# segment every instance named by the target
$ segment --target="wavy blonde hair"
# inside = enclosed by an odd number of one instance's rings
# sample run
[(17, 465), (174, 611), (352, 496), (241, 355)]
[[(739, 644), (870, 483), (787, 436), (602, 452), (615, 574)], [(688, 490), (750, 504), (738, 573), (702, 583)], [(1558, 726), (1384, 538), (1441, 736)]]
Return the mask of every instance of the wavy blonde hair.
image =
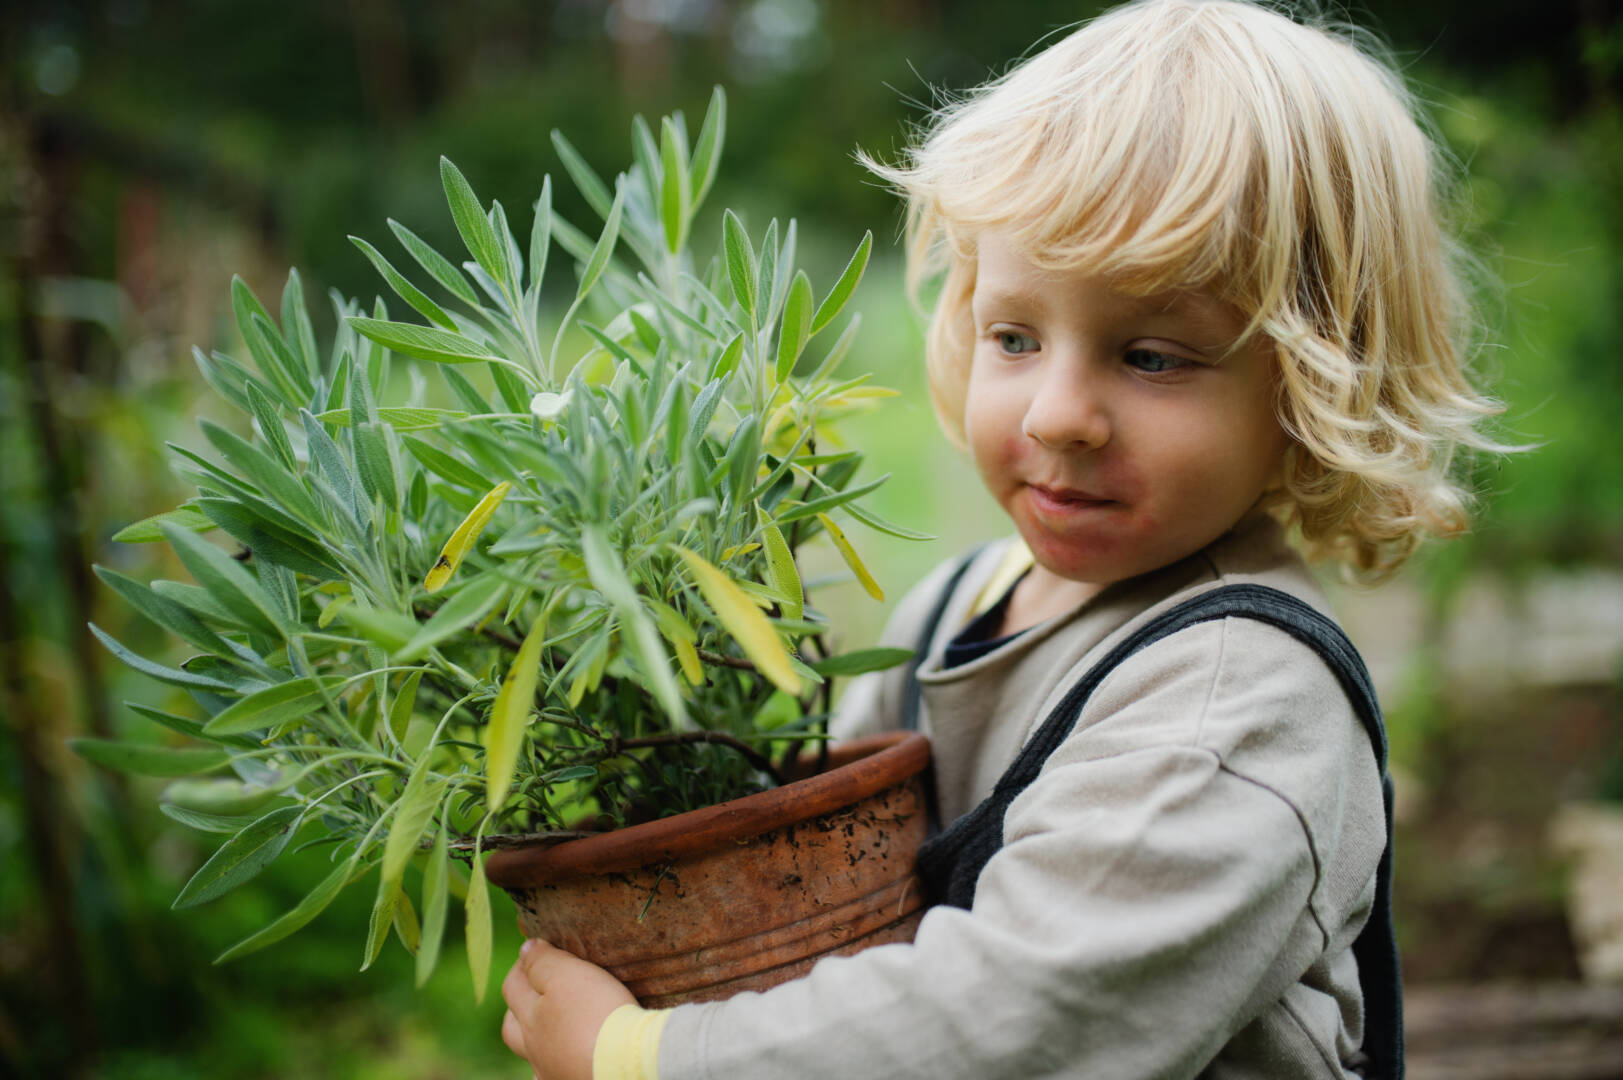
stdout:
[(976, 272), (976, 236), (986, 228), (1005, 230), (1041, 265), (1104, 274), (1125, 293), (1150, 294), (1173, 288), (1206, 288), (1250, 320), (1236, 348), (1264, 334), (1278, 357), (1277, 414), (1291, 441), (1269, 508), (1298, 531), (1309, 556), (1341, 560), (1373, 577), (1395, 570), (1427, 534), (1448, 536), (1466, 529), (1471, 498), (1450, 472), (1461, 449), (1504, 449), (1478, 429), (1500, 406), (1474, 389), (1466, 369), (1479, 323), (1467, 289), (1475, 263), (1446, 227), (1448, 162), (1391, 63), (1353, 29), (1304, 24), (1245, 0), (1145, 0), (1114, 9), (936, 114), (927, 135), (894, 167), (863, 156), (864, 164), (902, 191), (908, 206), (909, 286), (916, 298), (925, 282), (944, 275), (927, 334), (927, 364), (933, 404), (948, 436), (963, 446), (963, 414), (974, 335), (970, 307)]

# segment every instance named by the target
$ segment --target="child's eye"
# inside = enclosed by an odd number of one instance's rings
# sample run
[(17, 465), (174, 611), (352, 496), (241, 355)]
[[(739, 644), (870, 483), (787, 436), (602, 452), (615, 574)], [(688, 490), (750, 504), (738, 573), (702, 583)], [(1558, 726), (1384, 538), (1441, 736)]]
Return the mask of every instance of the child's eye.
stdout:
[(1035, 339), (1029, 335), (1016, 331), (1008, 330), (996, 331), (993, 336), (999, 348), (1006, 354), (1015, 355), (1038, 350), (1039, 346)]
[(1125, 354), (1126, 363), (1138, 370), (1151, 374), (1168, 372), (1190, 366), (1192, 362), (1184, 358), (1171, 354), (1145, 349), (1132, 349)]

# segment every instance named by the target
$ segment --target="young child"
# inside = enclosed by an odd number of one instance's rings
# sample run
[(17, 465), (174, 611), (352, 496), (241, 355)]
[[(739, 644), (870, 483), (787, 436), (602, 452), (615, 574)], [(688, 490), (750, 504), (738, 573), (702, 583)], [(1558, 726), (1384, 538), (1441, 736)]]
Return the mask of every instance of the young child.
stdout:
[[(1462, 373), (1473, 324), (1459, 254), (1440, 223), (1439, 151), (1419, 127), (1398, 75), (1345, 38), (1235, 0), (1142, 0), (1104, 15), (943, 112), (904, 166), (869, 165), (907, 195), (913, 284), (945, 272), (926, 349), (934, 405), (1019, 533), (935, 569), (898, 607), (885, 642), (926, 648), (915, 677), (902, 668), (857, 680), (844, 699), (835, 732), (844, 738), (906, 723), (911, 698), (934, 747), (936, 791), (951, 850), (934, 873), (947, 901), (926, 913), (914, 942), (823, 961), (804, 979), (718, 1003), (644, 1012), (607, 972), (532, 941), (506, 979), (505, 1042), (543, 1078), (1088, 1078), (1401, 1076), (1401, 1032), (1387, 890), (1388, 808), (1383, 807), (1384, 739), (1360, 663), (1322, 613), (1328, 606), (1286, 534), (1307, 554), (1376, 575), (1396, 568), (1423, 536), (1463, 530), (1467, 496), (1448, 476), (1456, 449), (1492, 446), (1475, 428), (1495, 408)], [(1237, 597), (1256, 608), (1236, 615), (1198, 604)]]

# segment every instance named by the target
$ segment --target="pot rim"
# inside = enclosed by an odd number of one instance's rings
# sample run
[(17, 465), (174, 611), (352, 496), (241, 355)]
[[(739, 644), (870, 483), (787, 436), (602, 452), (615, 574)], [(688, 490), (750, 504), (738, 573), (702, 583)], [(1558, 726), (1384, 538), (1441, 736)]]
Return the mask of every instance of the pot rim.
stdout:
[(504, 847), (489, 854), (484, 868), (488, 879), (504, 889), (522, 889), (548, 884), (569, 877), (631, 870), (736, 844), (740, 838), (757, 835), (836, 811), (919, 774), (930, 764), (929, 739), (915, 731), (895, 731), (854, 739), (832, 750), (836, 755), (855, 759), (806, 779), (711, 806), (593, 836), (547, 845)]

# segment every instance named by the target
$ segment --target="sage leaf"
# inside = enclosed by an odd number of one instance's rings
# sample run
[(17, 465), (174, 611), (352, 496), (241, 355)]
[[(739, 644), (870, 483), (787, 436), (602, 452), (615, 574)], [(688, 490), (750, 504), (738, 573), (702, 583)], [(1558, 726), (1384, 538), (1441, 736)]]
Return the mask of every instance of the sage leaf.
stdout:
[(433, 329), (412, 324), (349, 315), (345, 322), (367, 339), (409, 356), (436, 363), (459, 364), (491, 361), (502, 359), (487, 348), (458, 333)]
[(797, 270), (789, 289), (780, 330), (776, 363), (776, 378), (780, 383), (789, 377), (810, 335), (812, 291), (809, 279), (803, 270)]
[(476, 1003), (482, 1003), (487, 989), (492, 955), (492, 924), (488, 885), (485, 875), (482, 857), (476, 851), (470, 864), (467, 894), (464, 904), (466, 927), (466, 948)]
[(813, 670), (824, 676), (849, 676), (887, 669), (908, 661), (914, 654), (911, 649), (881, 647), (860, 650), (822, 659), (810, 665)]
[(697, 553), (685, 548), (673, 547), (677, 554), (685, 563), (705, 600), (763, 675), (788, 694), (799, 694), (800, 680), (788, 663), (788, 656), (776, 632), (757, 606), (733, 580)]
[(235, 834), (252, 822), (252, 818), (241, 816), (212, 814), (191, 810), (173, 803), (159, 802), (159, 809), (166, 816), (179, 823), (200, 831), (217, 834)]
[(156, 777), (177, 777), (208, 771), (225, 764), (230, 757), (225, 751), (212, 748), (171, 747), (148, 744), (139, 744), (92, 738), (74, 738), (67, 741), (70, 748), (87, 761), (123, 772)]
[(804, 596), (802, 582), (791, 550), (781, 531), (776, 524), (767, 523), (763, 531), (763, 542), (767, 558), (769, 582), (776, 591), (784, 595), (788, 601), (783, 607), (783, 614), (787, 617), (797, 619), (802, 617), (804, 609)]
[(256, 876), (280, 855), (303, 819), (303, 807), (289, 806), (274, 810), (249, 824), (222, 845), (192, 876), (171, 905), (175, 910), (192, 907), (221, 896)]
[(755, 321), (757, 312), (757, 301), (755, 287), (757, 268), (755, 255), (746, 231), (737, 215), (729, 208), (723, 214), (723, 245), (729, 279), (737, 301), (748, 317)]
[(674, 254), (679, 253), (685, 244), (692, 197), (691, 180), (684, 142), (679, 136), (673, 122), (667, 118), (662, 121), (660, 146), (662, 167), (660, 211), (668, 251)]
[(213, 963), (218, 965), (251, 953), (280, 941), (310, 922), (325, 909), (348, 881), (355, 868), (353, 860), (346, 860), (338, 865), (294, 907), (265, 927), (235, 944), (217, 957)]
[(720, 149), (724, 142), (726, 122), (726, 97), (722, 87), (716, 84), (693, 153), (690, 182), (692, 207), (696, 208), (702, 204), (710, 189), (718, 169), (720, 158)]
[(435, 593), (447, 583), (487, 525), (511, 486), (510, 482), (504, 481), (488, 492), (452, 533), (425, 578), (424, 587), (428, 593)]
[(465, 277), (457, 267), (408, 228), (393, 219), (388, 219), (387, 224), (404, 248), (436, 282), (469, 305), (478, 306), (478, 298)]
[(420, 657), (435, 645), (480, 621), (496, 606), (507, 586), (507, 582), (500, 573), (490, 572), (475, 578), (465, 584), (439, 608), (410, 641), (393, 658), (396, 663), (409, 663)]
[(555, 128), (551, 133), (552, 142), (566, 170), (580, 192), (599, 217), (607, 219), (610, 213), (612, 198), (607, 187), (563, 134)]
[(577, 302), (583, 299), (597, 282), (606, 268), (618, 238), (626, 191), (622, 186), (617, 192), (602, 232), (584, 268), (576, 296)]
[(279, 411), (259, 387), (257, 381), (248, 381), (245, 386), (247, 397), (261, 432), (288, 473), (296, 476), (298, 469), (297, 461)]
[(457, 324), (443, 309), (396, 270), (394, 266), (372, 245), (362, 238), (352, 235), (348, 238), (362, 251), (395, 293), (410, 306), (425, 317), (449, 330), (457, 330)]
[(828, 325), (837, 316), (856, 288), (865, 270), (871, 251), (873, 237), (871, 231), (866, 231), (856, 250), (841, 275), (816, 311), (811, 323), (810, 334), (815, 335)]
[(448, 893), (449, 863), (447, 829), (442, 821), (426, 864), (423, 875), (422, 898), (423, 911), (420, 937), (415, 966), (415, 981), (418, 988), (424, 985), (436, 967), (444, 931), (448, 906)]
[(488, 811), (493, 814), (499, 810), (508, 793), (530, 712), (534, 705), (535, 692), (539, 677), (540, 652), (546, 636), (546, 615), (544, 611), (533, 623), (504, 679), (491, 710), (489, 723), (484, 731), (486, 799)]
[(470, 184), (460, 170), (447, 157), (443, 156), (439, 160), (442, 183), (456, 227), (470, 253), (478, 264), (499, 283), (510, 286), (503, 243), (498, 237)]
[(276, 684), (242, 698), (216, 715), (203, 726), (204, 735), (217, 736), (271, 728), (306, 716), (324, 703), (324, 693), (330, 693), (341, 680), (311, 676), (304, 676)]
[(207, 532), (217, 527), (213, 521), (192, 506), (185, 506), (148, 517), (123, 528), (112, 536), (112, 540), (123, 543), (149, 543), (162, 541), (164, 537), (160, 525), (166, 523), (197, 532)]
[(818, 512), (817, 517), (827, 531), (843, 559), (856, 576), (863, 587), (875, 600), (883, 602), (884, 597), (883, 591), (867, 569), (859, 556), (837, 524), (825, 514)]
[(188, 531), (164, 523), (162, 529), (168, 542), (197, 581), (211, 596), (244, 622), (275, 637), (286, 636), (277, 605), (257, 580), (237, 561), (218, 548)]
[(636, 659), (645, 683), (676, 726), (680, 727), (687, 719), (686, 709), (653, 621), (644, 609), (618, 557), (603, 531), (598, 526), (586, 526), (582, 532), (582, 548), (587, 571), (593, 584), (613, 606), (621, 623), (623, 643), (629, 647)]
[(216, 691), (233, 689), (230, 684), (208, 676), (193, 674), (181, 669), (171, 668), (146, 659), (133, 652), (92, 623), (88, 627), (96, 638), (117, 658), (135, 670), (158, 680), (187, 688)]
[[(376, 416), (378, 421), (389, 425), (398, 431), (438, 428), (447, 423), (466, 419), (469, 414), (465, 411), (422, 407), (385, 407), (376, 408)], [(351, 409), (345, 408), (325, 411), (316, 417), (321, 423), (343, 428), (351, 425)]]

